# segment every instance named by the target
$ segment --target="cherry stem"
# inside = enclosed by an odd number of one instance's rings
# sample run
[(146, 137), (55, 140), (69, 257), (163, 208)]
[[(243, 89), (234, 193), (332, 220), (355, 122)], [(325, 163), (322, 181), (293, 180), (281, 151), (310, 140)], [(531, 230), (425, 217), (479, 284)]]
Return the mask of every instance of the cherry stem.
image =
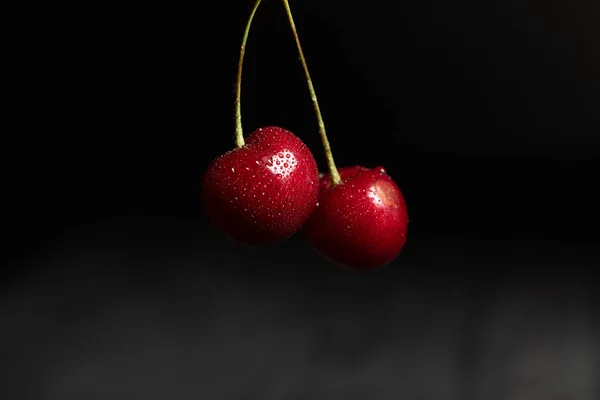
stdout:
[(312, 82), (304, 55), (289, 4), (288, 0), (283, 0), (284, 5), (287, 13), (288, 18), (297, 46), (299, 55), (305, 74), (314, 109), (316, 114), (319, 130), (319, 132), (325, 153), (329, 171), (333, 185), (337, 185), (341, 182), (341, 178), (335, 164), (329, 143), (326, 133), (325, 127), (314, 88)]
[(241, 120), (241, 92), (242, 76), (243, 62), (245, 53), (245, 49), (250, 28), (256, 11), (262, 0), (257, 0), (255, 3), (250, 15), (243, 35), (238, 64), (235, 100), (235, 139), (237, 147), (240, 148), (245, 145)]

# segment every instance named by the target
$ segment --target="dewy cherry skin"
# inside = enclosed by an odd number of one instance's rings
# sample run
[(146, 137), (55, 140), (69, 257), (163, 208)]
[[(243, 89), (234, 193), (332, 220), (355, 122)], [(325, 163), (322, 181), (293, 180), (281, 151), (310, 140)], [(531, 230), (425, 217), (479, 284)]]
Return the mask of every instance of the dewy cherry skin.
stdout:
[(399, 255), (406, 241), (409, 220), (405, 200), (398, 186), (382, 167), (370, 169), (359, 166), (337, 169), (332, 155), (318, 103), (289, 5), (288, 0), (283, 0), (305, 74), (316, 114), (321, 138), (327, 161), (329, 172), (321, 177), (319, 203), (303, 229), (303, 233), (315, 249), (323, 256), (334, 263), (360, 271), (370, 271), (390, 263)]
[(370, 169), (357, 166), (338, 169), (342, 181), (334, 186), (328, 173), (321, 178), (321, 192), (318, 205), (305, 227), (304, 232), (309, 241), (317, 251), (332, 262), (358, 270), (371, 270), (389, 263), (399, 255), (405, 243), (408, 225), (408, 215), (404, 197), (396, 184), (382, 167)]
[(274, 126), (259, 128), (244, 140), (241, 122), (241, 110), (240, 103), (242, 66), (248, 32), (255, 12), (261, 0), (257, 0), (247, 24), (242, 43), (238, 68), (236, 100), (236, 148), (218, 157), (210, 163), (202, 179), (201, 198), (205, 212), (215, 226), (219, 228), (231, 238), (243, 244), (253, 246), (277, 243), (289, 237), (299, 230), (307, 220), (317, 204), (319, 192), (319, 175), (317, 165), (313, 155), (306, 145), (290, 131)]
[(278, 127), (258, 128), (247, 140), (244, 146), (226, 153), (212, 162), (204, 176), (202, 201), (206, 212), (214, 224), (236, 241), (249, 245), (260, 245), (276, 243), (293, 235), (304, 224), (317, 204), (319, 192), (319, 179), (317, 165), (311, 152), (303, 142), (290, 132)]

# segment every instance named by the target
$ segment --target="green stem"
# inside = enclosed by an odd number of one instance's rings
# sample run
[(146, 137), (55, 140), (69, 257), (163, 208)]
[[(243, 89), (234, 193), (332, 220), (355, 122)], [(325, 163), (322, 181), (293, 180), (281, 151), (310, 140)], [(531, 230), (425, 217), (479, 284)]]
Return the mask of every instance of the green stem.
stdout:
[(243, 36), (238, 64), (236, 87), (235, 104), (235, 139), (237, 147), (239, 148), (245, 145), (241, 120), (241, 93), (242, 71), (245, 49), (250, 28), (256, 11), (262, 0), (257, 0), (250, 14)]
[(306, 77), (311, 98), (316, 115), (319, 129), (319, 132), (325, 153), (329, 171), (333, 185), (338, 185), (341, 181), (339, 173), (336, 167), (327, 137), (325, 127), (315, 92), (303, 52), (292, 14), (289, 5), (288, 0), (283, 0), (284, 5), (287, 13), (288, 18), (297, 46), (299, 55)]

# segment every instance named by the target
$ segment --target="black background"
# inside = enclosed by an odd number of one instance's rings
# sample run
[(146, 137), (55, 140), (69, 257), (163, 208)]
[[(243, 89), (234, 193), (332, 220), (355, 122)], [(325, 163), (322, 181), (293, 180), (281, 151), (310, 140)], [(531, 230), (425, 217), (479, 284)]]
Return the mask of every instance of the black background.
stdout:
[[(598, 174), (600, 163), (600, 45), (600, 6), (579, 1), (383, 2), (293, 1), (291, 5), (338, 165), (385, 166), (405, 194), (412, 224), (404, 253), (391, 265), (371, 276), (354, 276), (324, 262), (297, 237), (268, 249), (246, 249), (228, 241), (209, 226), (199, 206), (199, 177), (210, 160), (233, 147), (234, 80), (241, 37), (253, 1), (221, 2), (33, 2), (5, 46), (8, 85), (3, 132), (6, 251), (1, 316), (5, 319), (3, 361), (8, 359), (9, 392), (32, 399), (105, 398), (360, 398), (535, 398), (542, 390), (546, 399), (594, 398), (599, 351), (595, 266), (598, 262)], [(269, 124), (290, 129), (309, 145), (323, 171), (325, 165), (307, 87), (281, 2), (265, 0), (256, 16), (246, 52), (242, 105), (245, 132)]]

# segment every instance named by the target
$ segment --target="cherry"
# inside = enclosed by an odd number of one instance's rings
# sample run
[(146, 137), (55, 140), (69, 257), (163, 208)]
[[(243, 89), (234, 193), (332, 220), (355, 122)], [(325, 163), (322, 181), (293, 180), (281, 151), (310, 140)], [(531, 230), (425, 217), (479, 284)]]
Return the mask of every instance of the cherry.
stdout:
[(332, 262), (359, 270), (371, 270), (387, 264), (399, 255), (405, 243), (408, 225), (408, 216), (405, 200), (399, 188), (382, 167), (371, 169), (357, 166), (338, 169), (342, 181), (334, 186), (329, 174), (323, 175), (320, 182), (321, 188), (319, 203), (303, 230), (308, 240), (319, 253)]
[(216, 226), (233, 239), (241, 243), (252, 246), (276, 243), (289, 237), (300, 229), (316, 206), (319, 193), (319, 175), (317, 165), (313, 155), (306, 145), (291, 132), (280, 127), (270, 126), (258, 129), (249, 136), (246, 143), (243, 137), (240, 102), (242, 66), (247, 37), (254, 14), (261, 0), (257, 0), (251, 13), (243, 37), (238, 67), (235, 108), (236, 134), (236, 148), (218, 157), (210, 163), (202, 178), (201, 197), (205, 212), (212, 222)]
[(202, 199), (205, 210), (215, 225), (222, 229), (227, 235), (239, 242), (250, 245), (259, 245), (275, 243), (287, 238), (299, 230), (316, 206), (319, 194), (319, 179), (317, 165), (311, 152), (303, 142), (289, 131), (278, 127), (267, 127), (258, 129), (248, 137), (246, 144), (219, 157), (211, 163), (204, 176), (202, 188)]
[(320, 134), (327, 161), (329, 173), (321, 176), (319, 203), (303, 229), (304, 234), (315, 249), (326, 258), (335, 263), (361, 271), (372, 270), (389, 263), (399, 255), (406, 241), (408, 225), (408, 217), (406, 203), (398, 186), (382, 167), (371, 169), (359, 166), (337, 169), (331, 151), (317, 99), (289, 5), (288, 0), (283, 0), (305, 74), (317, 119)]

